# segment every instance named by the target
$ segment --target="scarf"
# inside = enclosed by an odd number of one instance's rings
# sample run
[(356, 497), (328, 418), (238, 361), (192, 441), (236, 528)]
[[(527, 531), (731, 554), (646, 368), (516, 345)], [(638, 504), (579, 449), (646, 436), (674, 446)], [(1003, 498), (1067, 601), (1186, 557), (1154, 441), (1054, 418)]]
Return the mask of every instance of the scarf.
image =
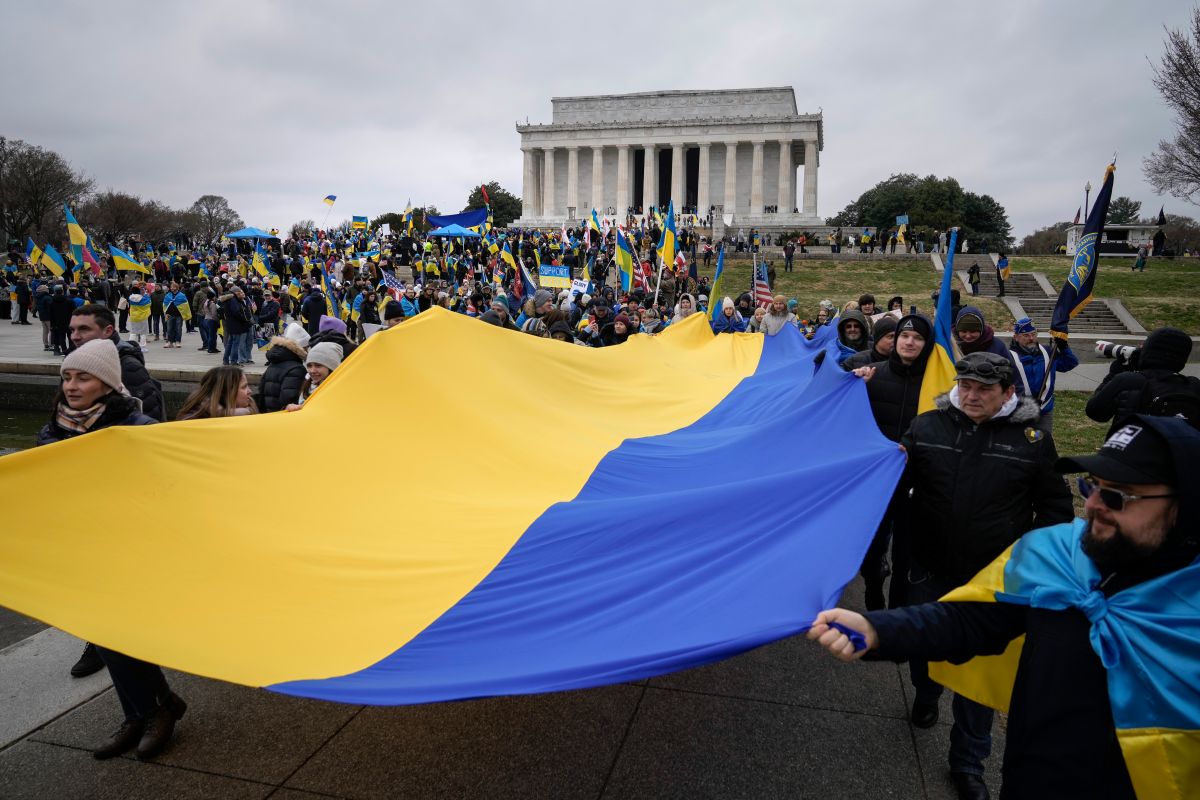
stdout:
[(71, 408), (64, 402), (59, 403), (56, 412), (55, 420), (58, 426), (67, 431), (74, 433), (86, 433), (99, 419), (107, 409), (106, 402), (102, 399), (84, 410), (75, 410)]

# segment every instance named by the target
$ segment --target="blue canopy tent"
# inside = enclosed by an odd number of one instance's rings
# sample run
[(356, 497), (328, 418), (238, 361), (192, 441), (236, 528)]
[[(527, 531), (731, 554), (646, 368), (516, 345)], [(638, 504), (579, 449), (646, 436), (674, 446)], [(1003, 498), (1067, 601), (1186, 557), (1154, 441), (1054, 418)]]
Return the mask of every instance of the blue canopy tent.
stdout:
[(236, 239), (279, 239), (279, 236), (264, 230), (252, 227), (248, 227), (231, 233), (226, 234), (227, 238)]
[(482, 238), (479, 233), (470, 230), (458, 224), (451, 224), (428, 231), (428, 236), (443, 236), (459, 238)]
[(485, 207), (454, 215), (427, 215), (426, 222), (430, 225), (438, 227), (447, 227), (455, 225), (467, 228), (479, 226), (487, 220), (489, 210)]

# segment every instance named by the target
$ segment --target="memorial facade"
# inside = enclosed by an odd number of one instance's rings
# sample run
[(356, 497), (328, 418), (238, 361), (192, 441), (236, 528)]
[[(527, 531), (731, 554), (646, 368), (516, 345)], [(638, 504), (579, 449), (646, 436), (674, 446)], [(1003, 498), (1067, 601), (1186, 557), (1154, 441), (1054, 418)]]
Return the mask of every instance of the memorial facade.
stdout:
[[(799, 114), (792, 87), (706, 91), (670, 91), (552, 99), (552, 121), (547, 124), (517, 124), (523, 156), (522, 217), (514, 224), (526, 227), (551, 227), (588, 217), (592, 208), (609, 217), (639, 216), (651, 207), (666, 208), (670, 200), (681, 213), (712, 214), (716, 224), (766, 228), (817, 226), (823, 223), (817, 212), (819, 154), (823, 146), (822, 114)], [(803, 197), (798, 200), (798, 169), (803, 168)]]

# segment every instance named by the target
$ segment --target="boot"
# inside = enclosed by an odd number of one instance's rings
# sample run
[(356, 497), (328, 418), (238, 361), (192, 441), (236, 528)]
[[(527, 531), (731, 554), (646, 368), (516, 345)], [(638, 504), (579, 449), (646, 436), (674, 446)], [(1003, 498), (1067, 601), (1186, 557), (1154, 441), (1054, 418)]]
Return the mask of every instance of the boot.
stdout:
[(78, 660), (73, 666), (70, 671), (71, 676), (78, 678), (85, 677), (95, 673), (104, 668), (104, 664), (100, 657), (94, 644), (87, 643), (83, 652)]
[(113, 758), (126, 752), (137, 744), (142, 737), (144, 729), (144, 723), (139, 720), (126, 720), (117, 731), (113, 733), (109, 740), (93, 751), (93, 757), (98, 760), (104, 760)]
[(951, 777), (959, 800), (989, 800), (990, 796), (987, 784), (981, 776), (959, 772), (952, 772)]
[(169, 742), (174, 730), (175, 722), (183, 716), (187, 707), (186, 703), (172, 692), (165, 703), (157, 708), (145, 721), (145, 729), (137, 746), (136, 755), (139, 760), (148, 760), (159, 754)]

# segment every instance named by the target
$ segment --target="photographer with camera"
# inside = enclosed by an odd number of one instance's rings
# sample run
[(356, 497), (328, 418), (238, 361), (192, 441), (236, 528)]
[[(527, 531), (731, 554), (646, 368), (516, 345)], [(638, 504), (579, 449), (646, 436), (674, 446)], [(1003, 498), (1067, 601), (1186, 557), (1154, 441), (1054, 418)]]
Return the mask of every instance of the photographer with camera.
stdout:
[(1109, 373), (1088, 402), (1085, 409), (1088, 417), (1099, 422), (1111, 421), (1110, 435), (1118, 429), (1123, 418), (1136, 412), (1156, 416), (1182, 416), (1194, 427), (1200, 428), (1200, 379), (1180, 374), (1187, 362), (1192, 346), (1191, 338), (1178, 328), (1164, 327), (1151, 332), (1141, 348), (1124, 347), (1101, 341), (1097, 341), (1097, 351), (1103, 356), (1115, 359)]

